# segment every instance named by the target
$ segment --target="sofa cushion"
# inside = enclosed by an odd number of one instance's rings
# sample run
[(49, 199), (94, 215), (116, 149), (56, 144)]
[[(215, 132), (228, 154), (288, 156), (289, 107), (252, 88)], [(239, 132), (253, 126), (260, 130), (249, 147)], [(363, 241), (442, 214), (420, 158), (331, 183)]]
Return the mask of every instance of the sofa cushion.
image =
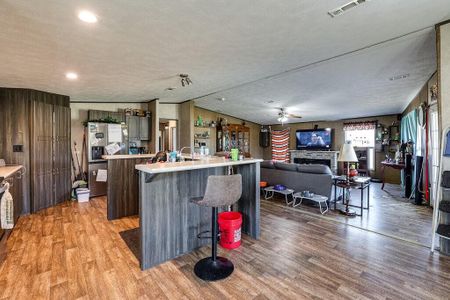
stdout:
[(260, 163), (260, 167), (262, 168), (275, 169), (274, 162), (271, 160), (264, 160), (264, 161)]
[(302, 173), (321, 174), (329, 174), (331, 175), (332, 173), (329, 167), (325, 165), (315, 164), (297, 164), (296, 167), (297, 167), (297, 171)]
[(275, 168), (281, 170), (289, 171), (293, 171), (293, 172), (297, 171), (297, 166), (298, 165), (289, 163), (281, 162), (274, 162)]

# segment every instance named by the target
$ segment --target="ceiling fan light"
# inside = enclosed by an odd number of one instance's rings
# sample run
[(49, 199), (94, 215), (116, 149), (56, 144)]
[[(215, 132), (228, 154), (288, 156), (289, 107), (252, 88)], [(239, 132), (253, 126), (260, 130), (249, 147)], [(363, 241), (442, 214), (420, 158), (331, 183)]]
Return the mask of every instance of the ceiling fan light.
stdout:
[(289, 119), (285, 116), (281, 116), (276, 120), (279, 122), (283, 123), (287, 121)]

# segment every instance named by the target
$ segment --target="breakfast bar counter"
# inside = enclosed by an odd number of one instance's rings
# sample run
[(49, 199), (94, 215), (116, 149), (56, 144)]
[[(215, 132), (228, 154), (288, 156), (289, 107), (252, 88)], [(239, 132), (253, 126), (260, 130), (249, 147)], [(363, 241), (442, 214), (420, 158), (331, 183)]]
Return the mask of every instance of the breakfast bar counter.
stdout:
[(209, 208), (196, 205), (190, 202), (191, 198), (203, 197), (209, 175), (228, 175), (230, 168), (233, 173), (242, 175), (242, 196), (232, 209), (241, 212), (243, 218), (242, 231), (255, 239), (259, 239), (260, 231), (259, 225), (260, 207), (259, 188), (261, 159), (247, 159), (239, 161), (233, 161), (215, 157), (213, 158), (182, 162), (147, 164), (139, 164), (135, 166), (139, 174), (140, 260), (140, 265), (143, 270), (159, 264), (191, 251), (209, 243), (209, 239), (198, 239), (196, 235), (210, 229), (211, 219), (211, 212)]

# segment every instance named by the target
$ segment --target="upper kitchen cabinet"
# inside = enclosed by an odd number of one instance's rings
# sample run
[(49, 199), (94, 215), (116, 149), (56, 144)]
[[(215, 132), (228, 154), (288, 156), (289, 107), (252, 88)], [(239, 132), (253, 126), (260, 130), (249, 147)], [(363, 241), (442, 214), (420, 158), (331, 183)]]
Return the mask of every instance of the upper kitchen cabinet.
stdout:
[(140, 135), (140, 140), (149, 141), (150, 139), (150, 118), (148, 117), (139, 117), (140, 128), (140, 132), (139, 137)]
[(130, 116), (126, 116), (126, 121), (128, 128), (128, 132), (129, 140), (132, 141), (149, 141), (150, 139), (150, 117)]
[(140, 140), (140, 128), (139, 117), (135, 116), (126, 116), (126, 123), (128, 127), (128, 136), (130, 141), (135, 141)]

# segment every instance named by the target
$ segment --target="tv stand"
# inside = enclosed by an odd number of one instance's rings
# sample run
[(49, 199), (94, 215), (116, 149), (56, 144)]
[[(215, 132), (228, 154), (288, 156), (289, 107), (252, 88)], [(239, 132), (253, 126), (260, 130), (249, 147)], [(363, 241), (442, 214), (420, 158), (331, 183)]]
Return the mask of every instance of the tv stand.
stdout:
[(320, 164), (324, 164), (329, 166), (333, 174), (337, 175), (338, 171), (338, 163), (337, 158), (338, 160), (339, 151), (323, 150), (290, 150), (290, 163), (299, 163)]

